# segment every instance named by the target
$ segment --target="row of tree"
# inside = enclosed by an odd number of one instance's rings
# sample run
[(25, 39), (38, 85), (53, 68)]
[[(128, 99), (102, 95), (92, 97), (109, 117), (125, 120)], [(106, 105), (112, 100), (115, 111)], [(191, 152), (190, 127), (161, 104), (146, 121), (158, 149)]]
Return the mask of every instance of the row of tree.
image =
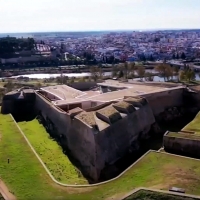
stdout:
[[(147, 71), (143, 65), (136, 65), (134, 62), (130, 63), (125, 62), (125, 63), (112, 66), (112, 72), (111, 76), (112, 78), (121, 79), (127, 79), (140, 78), (141, 80), (152, 81), (154, 80), (155, 73), (154, 73)], [(165, 82), (166, 81), (174, 80), (178, 82), (181, 81), (186, 81), (191, 82), (189, 81), (195, 80), (195, 73), (189, 66), (185, 65), (184, 69), (180, 70), (178, 67), (172, 66), (166, 63), (164, 63), (157, 65), (154, 69), (157, 73), (156, 75), (163, 78)], [(100, 65), (98, 66), (91, 66), (90, 69), (91, 77), (89, 78), (95, 81), (100, 80), (101, 80), (106, 78), (103, 70), (101, 66)], [(75, 81), (75, 77), (71, 78), (64, 76), (60, 75), (62, 76), (56, 78), (56, 83), (63, 84), (67, 84), (72, 83)]]
[(35, 42), (33, 38), (25, 38), (27, 39), (21, 38), (10, 37), (6, 37), (4, 38), (0, 38), (0, 57), (7, 58), (12, 57), (14, 53), (19, 52), (23, 50), (32, 50), (34, 47)]
[[(134, 63), (129, 63), (125, 62), (124, 64), (114, 65), (113, 64), (112, 71), (112, 77), (115, 78), (122, 78), (127, 79), (140, 78), (141, 80), (145, 79), (147, 81), (153, 81), (155, 74), (146, 71), (145, 67), (142, 65), (137, 65), (133, 62)], [(186, 81), (191, 82), (189, 81), (195, 80), (195, 72), (188, 66), (186, 65), (181, 71), (178, 67), (172, 66), (166, 63), (161, 63), (163, 64), (160, 64), (155, 67), (155, 71), (157, 72), (160, 77), (164, 78), (164, 81), (176, 80), (177, 82), (182, 81)], [(104, 74), (101, 68), (97, 67), (91, 67), (90, 72), (91, 72), (91, 76), (95, 81), (104, 77)]]
[(174, 59), (184, 59), (182, 60), (186, 59), (186, 56), (184, 52), (182, 52), (180, 56), (177, 52), (176, 54), (174, 53), (172, 57)]

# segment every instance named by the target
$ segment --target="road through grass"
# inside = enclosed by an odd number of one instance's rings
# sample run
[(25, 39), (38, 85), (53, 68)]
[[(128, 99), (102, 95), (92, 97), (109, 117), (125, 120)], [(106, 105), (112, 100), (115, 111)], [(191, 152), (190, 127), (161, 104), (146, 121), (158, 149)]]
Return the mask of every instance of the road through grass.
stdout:
[[(9, 115), (0, 115), (0, 133), (1, 137), (0, 144), (0, 176), (14, 194), (20, 200), (36, 200), (45, 199), (52, 200), (57, 199), (64, 200), (68, 199), (73, 200), (77, 200), (88, 199), (93, 200), (106, 199), (112, 196), (114, 200), (117, 197), (123, 197), (128, 192), (138, 187), (150, 187), (156, 189), (163, 189), (168, 190), (171, 186), (180, 187), (186, 189), (186, 193), (195, 194), (200, 195), (200, 161), (193, 160), (189, 159), (161, 153), (151, 152), (124, 174), (121, 178), (101, 186), (90, 188), (67, 188), (59, 186), (52, 181), (29, 147)], [(8, 165), (7, 159), (11, 159)]]
[(41, 158), (49, 170), (56, 180), (62, 183), (75, 185), (76, 184), (86, 184), (88, 183), (86, 179), (82, 176), (70, 161), (66, 155), (62, 152), (62, 148), (57, 144), (57, 142), (50, 138), (44, 127), (35, 119), (35, 120), (28, 122), (22, 122), (18, 123), (20, 127), (30, 142), (33, 147)]

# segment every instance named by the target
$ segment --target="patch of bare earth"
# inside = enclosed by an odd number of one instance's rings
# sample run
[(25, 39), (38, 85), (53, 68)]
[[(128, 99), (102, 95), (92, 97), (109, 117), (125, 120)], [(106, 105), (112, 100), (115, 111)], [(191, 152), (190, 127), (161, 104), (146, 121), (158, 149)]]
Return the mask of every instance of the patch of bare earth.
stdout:
[(4, 197), (5, 195), (5, 200), (16, 200), (16, 198), (12, 193), (11, 194), (9, 190), (3, 181), (0, 179), (0, 192), (3, 196)]
[(172, 165), (167, 165), (163, 170), (164, 178), (162, 182), (163, 183), (160, 183), (151, 187), (153, 189), (167, 189), (167, 190), (172, 187), (181, 187), (186, 189), (189, 185), (191, 189), (192, 187), (193, 186), (198, 185), (200, 181), (200, 177), (198, 177), (194, 171), (195, 170), (190, 169), (186, 169)]
[(119, 194), (117, 194), (113, 196), (106, 199), (107, 200), (120, 200), (127, 194), (125, 193), (121, 194), (123, 193)]

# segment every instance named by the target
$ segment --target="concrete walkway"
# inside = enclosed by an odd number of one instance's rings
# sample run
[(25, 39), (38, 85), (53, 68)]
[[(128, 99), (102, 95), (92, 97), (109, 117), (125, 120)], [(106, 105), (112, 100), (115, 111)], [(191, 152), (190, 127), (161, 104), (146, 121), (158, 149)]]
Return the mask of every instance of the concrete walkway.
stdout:
[(16, 200), (16, 197), (11, 193), (10, 192), (4, 182), (0, 179), (0, 193), (3, 197), (5, 200)]

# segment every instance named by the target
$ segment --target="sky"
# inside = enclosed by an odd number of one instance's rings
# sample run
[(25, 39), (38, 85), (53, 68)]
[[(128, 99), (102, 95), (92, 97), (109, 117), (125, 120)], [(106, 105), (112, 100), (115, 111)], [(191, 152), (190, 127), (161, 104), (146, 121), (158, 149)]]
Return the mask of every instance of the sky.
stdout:
[(116, 30), (132, 30), (163, 29), (196, 29), (200, 28), (200, 0), (0, 0), (0, 33), (25, 32), (36, 32), (59, 31), (93, 31)]

